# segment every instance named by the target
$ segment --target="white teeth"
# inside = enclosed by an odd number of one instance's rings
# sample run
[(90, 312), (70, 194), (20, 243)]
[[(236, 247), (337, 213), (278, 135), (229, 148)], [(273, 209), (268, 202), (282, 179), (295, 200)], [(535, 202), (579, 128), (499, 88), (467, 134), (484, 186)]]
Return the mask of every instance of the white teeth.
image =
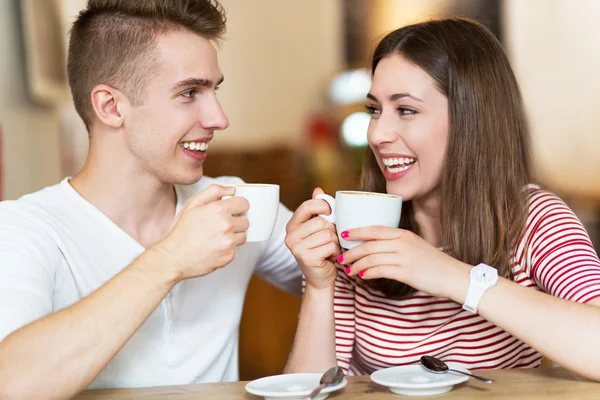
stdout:
[(391, 173), (396, 173), (404, 171), (411, 167), (411, 165), (405, 165), (401, 167), (392, 168), (388, 166), (387, 168), (386, 166), (386, 170)]
[(383, 163), (386, 167), (386, 170), (390, 173), (398, 173), (406, 170), (410, 168), (416, 160), (412, 157), (406, 158), (401, 157), (397, 158), (382, 158)]
[(405, 158), (399, 157), (401, 158), (382, 158), (383, 164), (388, 167), (393, 166), (397, 166), (408, 165), (414, 163), (416, 160), (413, 158)]
[(208, 143), (206, 142), (184, 142), (180, 144), (182, 148), (197, 151), (206, 151), (208, 148)]

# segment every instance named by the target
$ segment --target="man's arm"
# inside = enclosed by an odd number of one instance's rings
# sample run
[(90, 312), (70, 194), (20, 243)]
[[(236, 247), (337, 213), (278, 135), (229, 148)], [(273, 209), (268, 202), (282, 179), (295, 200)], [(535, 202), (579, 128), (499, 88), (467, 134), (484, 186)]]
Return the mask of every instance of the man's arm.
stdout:
[(89, 296), (62, 311), (47, 316), (12, 333), (0, 343), (0, 399), (58, 399), (69, 398), (85, 388), (103, 369), (158, 305), (177, 281), (172, 269), (166, 268), (161, 258), (153, 254), (145, 253), (124, 270)]
[(280, 204), (277, 222), (274, 231), (270, 240), (264, 243), (260, 260), (256, 270), (256, 274), (270, 283), (287, 292), (295, 295), (300, 296), (302, 292), (302, 272), (295, 258), (285, 244), (286, 226), (293, 214), (293, 213), (284, 206)]
[[(166, 237), (151, 247), (121, 272), (84, 299), (65, 309), (37, 320), (15, 331), (0, 342), (0, 399), (57, 399), (70, 398), (83, 389), (98, 375), (148, 317), (176, 283), (184, 279), (206, 275), (230, 263), (235, 254), (235, 247), (245, 243), (248, 220), (240, 215), (246, 212), (249, 206), (246, 200), (239, 198), (217, 201), (223, 197), (234, 195), (234, 189), (213, 185), (188, 200)], [(0, 315), (10, 313), (11, 304), (0, 304)], [(23, 257), (23, 265), (12, 265), (19, 271), (26, 263)]]

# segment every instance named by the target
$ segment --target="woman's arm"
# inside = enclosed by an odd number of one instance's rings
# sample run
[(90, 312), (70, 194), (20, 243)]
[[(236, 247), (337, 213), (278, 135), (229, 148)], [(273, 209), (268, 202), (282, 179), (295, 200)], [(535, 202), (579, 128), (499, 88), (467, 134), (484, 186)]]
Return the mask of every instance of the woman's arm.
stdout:
[(342, 270), (338, 270), (338, 275), (335, 282), (335, 288), (328, 288), (321, 290), (307, 286), (303, 299), (299, 318), (299, 322), (293, 348), (286, 367), (285, 373), (306, 372), (323, 372), (337, 363), (347, 376), (349, 372), (355, 336), (354, 302), (355, 296), (355, 284), (353, 278), (346, 276)]
[[(556, 218), (554, 213), (548, 213), (547, 221), (538, 221), (535, 233), (529, 241), (529, 274), (539, 287), (550, 295), (502, 278), (484, 294), (478, 307), (480, 315), (558, 363), (562, 366), (590, 379), (600, 380), (600, 351), (600, 262), (583, 227), (573, 228), (575, 216)], [(471, 266), (454, 259), (435, 248), (413, 233), (387, 227), (371, 227), (350, 230), (349, 240), (371, 240), (343, 254), (343, 264), (352, 264), (350, 275), (360, 275), (363, 279), (386, 278), (398, 280), (437, 297), (449, 298), (460, 304), (464, 304), (469, 282), (469, 274)], [(571, 300), (589, 302), (583, 304)]]
[(593, 379), (600, 380), (600, 368), (590, 366), (600, 365), (600, 341), (598, 337), (600, 328), (600, 262), (587, 233), (579, 220), (564, 202), (551, 193), (539, 190), (533, 193), (530, 202), (530, 213), (519, 256), (523, 270), (519, 277), (529, 277), (544, 293), (529, 289), (509, 280), (502, 279), (483, 296), (478, 312), (488, 320), (504, 329), (561, 365)]
[[(480, 314), (489, 321), (515, 336), (562, 366), (590, 379), (600, 380), (600, 299), (593, 300), (586, 304), (581, 304), (563, 299), (522, 286), (514, 282), (500, 278), (497, 284), (484, 294), (478, 308)], [(465, 293), (461, 294), (457, 291), (454, 295), (457, 302), (464, 302)]]
[(312, 200), (306, 201), (298, 208), (289, 222), (286, 229), (287, 233), (285, 243), (296, 259), (305, 276), (306, 286), (302, 301), (298, 326), (294, 343), (285, 371), (286, 373), (305, 372), (323, 372), (336, 364), (335, 343), (334, 305), (334, 297), (336, 282), (338, 278), (337, 270), (332, 260), (340, 254), (340, 250), (334, 225), (316, 215), (321, 214), (328, 214), (330, 210), (328, 204), (323, 200), (313, 198), (319, 193), (323, 192), (319, 189), (315, 189)]
[(297, 331), (292, 349), (284, 373), (312, 372), (323, 372), (336, 365), (334, 311), (334, 287), (319, 289), (307, 286), (302, 301)]

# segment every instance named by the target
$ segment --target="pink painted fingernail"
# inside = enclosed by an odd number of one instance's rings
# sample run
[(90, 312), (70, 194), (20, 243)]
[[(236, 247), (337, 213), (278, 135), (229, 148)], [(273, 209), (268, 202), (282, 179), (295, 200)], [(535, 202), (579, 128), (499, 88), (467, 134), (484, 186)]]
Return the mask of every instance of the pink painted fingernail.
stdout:
[(341, 233), (341, 237), (345, 239), (349, 237), (349, 233), (348, 231), (344, 231)]
[(342, 263), (344, 259), (344, 258), (343, 254), (340, 254), (337, 259), (338, 264), (339, 263)]
[(364, 271), (360, 271), (362, 272), (359, 272), (358, 276), (361, 278), (363, 278), (364, 274)]
[(347, 267), (345, 270), (346, 274), (348, 274), (348, 276), (351, 272), (351, 267)]

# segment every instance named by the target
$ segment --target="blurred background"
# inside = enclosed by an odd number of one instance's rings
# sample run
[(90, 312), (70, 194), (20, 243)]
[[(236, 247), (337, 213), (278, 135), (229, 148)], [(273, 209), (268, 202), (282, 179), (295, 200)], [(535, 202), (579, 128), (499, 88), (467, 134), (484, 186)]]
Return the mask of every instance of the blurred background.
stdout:
[[(492, 29), (505, 47), (521, 85), (531, 127), (536, 180), (543, 186), (559, 194), (576, 211), (599, 249), (600, 163), (600, 79), (596, 76), (600, 68), (600, 0), (221, 0), (228, 11), (228, 34), (220, 49), (220, 63), (227, 80), (218, 95), (230, 120), (230, 129), (217, 135), (205, 165), (207, 176), (237, 175), (249, 182), (268, 182), (281, 184), (281, 201), (292, 210), (311, 195), (313, 187), (320, 186), (327, 192), (358, 188), (360, 164), (366, 141), (367, 116), (363, 111), (364, 98), (370, 86), (369, 57), (380, 36), (407, 23), (453, 15), (473, 17)], [(0, 199), (14, 199), (60, 181), (62, 177), (75, 174), (87, 155), (87, 134), (72, 105), (64, 73), (68, 26), (86, 0), (0, 0)], [(295, 332), (300, 299), (280, 292), (255, 277), (250, 284), (241, 326), (240, 373), (243, 380), (282, 372)]]

